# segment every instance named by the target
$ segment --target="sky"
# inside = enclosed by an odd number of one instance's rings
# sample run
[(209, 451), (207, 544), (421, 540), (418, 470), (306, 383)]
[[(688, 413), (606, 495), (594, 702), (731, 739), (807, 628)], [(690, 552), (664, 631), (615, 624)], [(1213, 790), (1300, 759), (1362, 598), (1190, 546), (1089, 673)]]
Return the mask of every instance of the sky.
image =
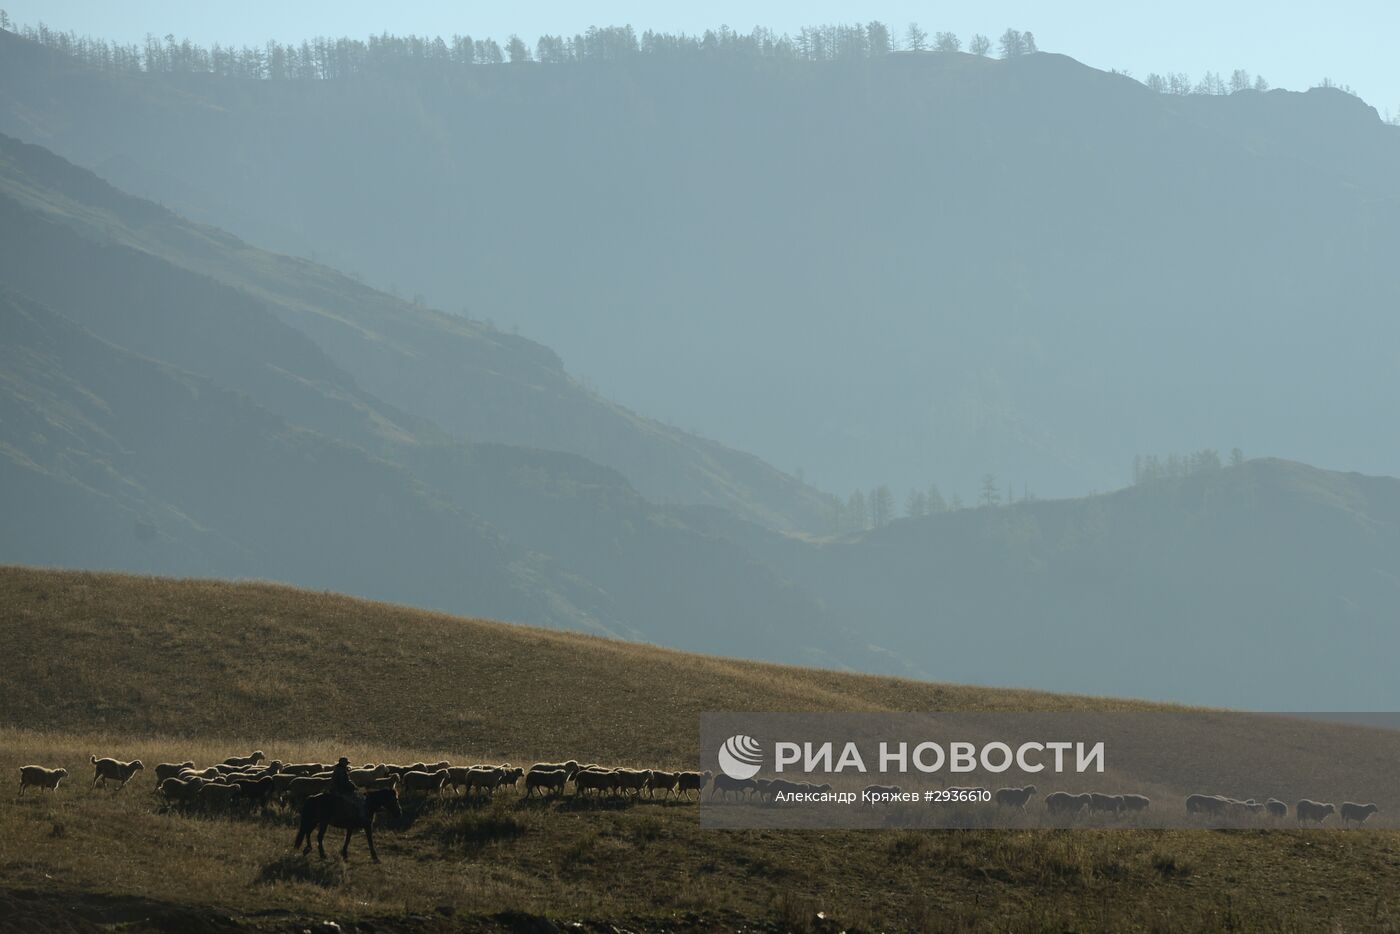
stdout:
[(359, 36), (382, 32), (505, 38), (515, 32), (532, 43), (540, 33), (573, 33), (592, 25), (631, 24), (638, 29), (696, 32), (722, 23), (744, 32), (758, 24), (782, 32), (820, 23), (883, 20), (899, 35), (907, 22), (916, 21), (928, 32), (952, 30), (965, 38), (979, 31), (994, 38), (1008, 26), (1034, 31), (1041, 50), (1065, 53), (1094, 67), (1127, 71), (1140, 79), (1150, 72), (1184, 71), (1197, 78), (1208, 69), (1227, 74), (1238, 67), (1263, 76), (1274, 86), (1302, 90), (1327, 78), (1352, 88), (1383, 113), (1400, 111), (1400, 57), (1394, 53), (1394, 37), (1400, 33), (1400, 3), (1395, 0), (1288, 0), (1284, 2), (1198, 0), (1146, 3), (1123, 0), (991, 0), (928, 2), (883, 0), (879, 5), (835, 0), (601, 0), (513, 0), (496, 3), (452, 2), (445, 0), (237, 0), (121, 0), (0, 0), (13, 20), (128, 41), (170, 33), (202, 43), (260, 44), (268, 39), (297, 40), (318, 35)]

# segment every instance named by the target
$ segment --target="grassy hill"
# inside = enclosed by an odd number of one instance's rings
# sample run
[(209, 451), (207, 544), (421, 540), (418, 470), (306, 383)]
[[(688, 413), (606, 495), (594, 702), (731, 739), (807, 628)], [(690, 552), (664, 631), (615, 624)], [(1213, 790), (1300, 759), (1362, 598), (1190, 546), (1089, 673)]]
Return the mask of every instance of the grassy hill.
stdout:
[(254, 746), (287, 758), (349, 754), (364, 759), (529, 760), (568, 753), (616, 763), (689, 766), (695, 761), (696, 714), (704, 710), (1147, 709), (1140, 703), (930, 684), (697, 656), (583, 636), (455, 618), (281, 587), (6, 568), (0, 571), (0, 677), (0, 769), (31, 761), (68, 765), (75, 778), (54, 797), (7, 801), (0, 809), (0, 905), (11, 919), (80, 924), (145, 919), (158, 930), (235, 924), (279, 930), (299, 919), (369, 920), (391, 930), (516, 929), (548, 919), (638, 929), (824, 930), (817, 910), (856, 930), (1384, 929), (1400, 921), (1400, 899), (1387, 881), (1400, 861), (1396, 832), (1123, 830), (835, 833), (701, 831), (693, 804), (527, 805), (508, 795), (486, 806), (419, 804), (379, 835), (384, 864), (370, 867), (354, 850), (347, 869), (287, 857), (292, 831), (284, 816), (193, 816), (161, 810), (142, 777), (119, 795), (86, 790), (81, 765), (91, 751), (161, 761), (182, 755), (206, 762)]

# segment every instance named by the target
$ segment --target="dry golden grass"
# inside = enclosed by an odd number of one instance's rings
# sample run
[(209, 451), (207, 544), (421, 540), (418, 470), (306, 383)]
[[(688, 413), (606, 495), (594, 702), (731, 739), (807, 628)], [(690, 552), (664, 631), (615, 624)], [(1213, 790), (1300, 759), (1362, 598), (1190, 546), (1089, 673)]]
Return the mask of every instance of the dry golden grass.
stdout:
[(279, 587), (0, 569), (0, 718), (0, 776), (27, 762), (66, 766), (73, 773), (56, 795), (0, 795), (0, 919), (66, 912), (108, 922), (143, 912), (186, 920), (225, 915), (250, 926), (285, 927), (289, 918), (392, 919), (421, 915), (417, 930), (508, 923), (501, 911), (656, 928), (804, 929), (820, 909), (850, 927), (910, 930), (1392, 930), (1400, 917), (1400, 836), (1392, 832), (1021, 830), (964, 832), (730, 832), (701, 830), (693, 804), (535, 803), (507, 794), (481, 807), (453, 801), (414, 805), (377, 835), (385, 862), (371, 866), (358, 839), (348, 866), (291, 856), (292, 820), (280, 814), (203, 815), (166, 811), (156, 799), (149, 771), (118, 794), (87, 789), (89, 753), (208, 762), (257, 747), (284, 758), (527, 760), (576, 750), (612, 763), (690, 766), (695, 759), (697, 713), (709, 709), (886, 710), (1146, 707), (1079, 698), (927, 684), (693, 656), (579, 636), (466, 620)]

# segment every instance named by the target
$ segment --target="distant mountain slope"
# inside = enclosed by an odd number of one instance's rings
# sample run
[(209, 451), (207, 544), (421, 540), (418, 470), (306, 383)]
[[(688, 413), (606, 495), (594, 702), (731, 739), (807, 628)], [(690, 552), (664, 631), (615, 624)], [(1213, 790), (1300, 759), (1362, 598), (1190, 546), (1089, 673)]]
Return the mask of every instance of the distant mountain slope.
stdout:
[[(803, 465), (827, 488), (942, 485), (968, 498), (985, 471), (1050, 497), (1118, 486), (1135, 453), (1231, 446), (1378, 473), (1400, 474), (1400, 440), (1381, 430), (1398, 391), (1392, 357), (1400, 283), (1389, 271), (1400, 244), (1400, 128), (1383, 125), (1373, 109), (1338, 90), (1176, 98), (1049, 53), (1003, 62), (959, 54), (900, 55), (853, 63), (786, 63), (701, 57), (556, 66), (385, 69), (342, 80), (256, 82), (195, 75), (99, 75), (0, 35), (0, 130), (41, 142), (132, 189), (278, 249), (323, 255), (379, 284), (398, 282), (448, 309), (467, 305), (542, 338), (608, 393), (784, 465)], [(427, 386), (396, 394), (361, 383), (404, 410)]]
[(1217, 472), (1155, 482), (1086, 499), (1021, 503), (1012, 507), (973, 509), (902, 522), (850, 540), (818, 545), (781, 537), (716, 516), (711, 530), (741, 541), (840, 615), (858, 615), (872, 641), (898, 648), (908, 664), (937, 678), (1269, 709), (1310, 710), (1391, 710), (1400, 705), (1400, 689), (1389, 671), (1400, 646), (1400, 480), (1326, 471), (1279, 460), (1258, 460)]
[[(428, 606), (756, 657), (867, 667), (871, 649), (743, 550), (688, 526), (678, 515), (641, 497), (618, 472), (569, 453), (454, 440), (430, 421), (388, 405), (369, 392), (298, 327), (318, 316), (274, 313), (301, 301), (297, 276), (285, 280), (291, 299), (273, 290), (276, 278), (239, 288), (171, 261), (142, 242), (143, 233), (157, 229), (213, 267), (237, 266), (228, 254), (281, 263), (218, 232), (192, 227), (149, 203), (130, 198), (37, 148), (0, 139), (0, 277), (14, 334), (1, 374), (7, 393), (0, 438), (14, 482), (0, 491), (0, 504), (18, 519), (0, 529), (0, 560), (233, 577), (263, 577)], [(486, 392), (550, 371), (493, 347), (490, 336), (462, 344), (477, 357), (461, 361)], [(558, 393), (531, 403), (557, 415), (585, 396), (557, 369)], [(493, 399), (464, 401), (463, 408), (521, 412), (497, 391)], [(393, 302), (356, 286), (351, 293), (385, 303), (382, 325), (393, 330)], [(328, 271), (292, 260), (290, 266), (347, 285)], [(506, 346), (548, 357), (544, 349), (504, 337)], [(411, 335), (416, 313), (405, 313)]]
[(588, 586), (548, 574), (542, 562), (463, 511), (439, 500), (402, 469), (283, 422), (241, 395), (112, 346), (32, 303), (0, 292), (0, 460), (6, 479), (0, 496), (6, 517), (0, 547), (6, 561), (287, 579), (314, 586), (443, 606), (488, 605), (500, 614), (578, 628), (604, 627), (570, 601)]
[[(151, 316), (166, 310), (208, 338), (209, 351), (225, 356), (267, 351), (254, 385), (239, 385), (267, 403), (275, 392), (286, 405), (336, 407), (340, 422), (361, 421), (356, 440), (367, 431), (396, 437), (424, 433), (429, 420), (456, 437), (571, 451), (620, 470), (643, 494), (662, 501), (719, 505), (778, 528), (814, 528), (824, 521), (824, 500), (817, 492), (751, 456), (659, 424), (603, 400), (574, 381), (549, 349), (479, 324), (396, 299), (312, 263), (263, 252), (221, 232), (191, 224), (153, 204), (123, 194), (39, 148), (0, 137), (0, 199), (9, 202), (1, 229), (11, 251), (0, 272), (68, 313), (111, 289), (158, 304)], [(179, 308), (182, 285), (175, 281), (164, 295), (144, 295), (143, 265), (166, 264), (234, 288), (216, 291), (219, 307)], [(215, 338), (238, 333), (237, 316), (272, 316), (286, 325), (271, 346), (247, 348)], [(85, 277), (58, 276), (41, 254), (84, 266)], [(165, 349), (188, 336), (168, 333), (167, 319), (147, 336)], [(100, 310), (82, 321), (101, 332)], [(303, 386), (266, 385), (293, 379), (293, 372), (305, 381)], [(298, 357), (297, 367), (278, 362), (277, 353)], [(389, 403), (371, 406), (366, 392)], [(316, 400), (290, 398), (298, 393), (322, 396)], [(121, 328), (137, 326), (128, 316)]]

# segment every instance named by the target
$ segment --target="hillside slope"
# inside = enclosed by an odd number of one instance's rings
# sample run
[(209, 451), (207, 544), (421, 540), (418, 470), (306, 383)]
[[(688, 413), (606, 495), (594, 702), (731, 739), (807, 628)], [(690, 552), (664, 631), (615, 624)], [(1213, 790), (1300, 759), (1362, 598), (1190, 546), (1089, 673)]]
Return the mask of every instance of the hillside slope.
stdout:
[[(711, 530), (739, 541), (838, 614), (859, 614), (869, 638), (884, 645), (900, 645), (909, 664), (930, 677), (1270, 710), (1391, 710), (1400, 702), (1387, 662), (1400, 644), (1400, 479), (1331, 472), (1280, 460), (1253, 460), (1234, 468), (1144, 484), (1101, 496), (966, 510), (895, 522), (883, 529), (826, 544), (779, 536), (713, 516)], [(1345, 679), (1325, 673), (1329, 666), (1344, 666)]]
[(529, 617), (560, 626), (602, 626), (569, 598), (598, 598), (579, 582), (568, 580), (473, 516), (438, 498), (400, 468), (281, 420), (237, 393), (105, 343), (66, 319), (0, 290), (0, 464), (5, 521), (0, 551), (10, 561), (298, 580), (311, 586), (445, 605), (491, 605), (497, 614)]
[[(539, 425), (556, 418), (623, 448), (642, 436), (619, 424), (614, 434), (573, 406), (586, 399), (543, 348), (395, 302), (316, 267), (258, 252), (216, 231), (191, 226), (155, 205), (128, 197), (37, 147), (0, 139), (0, 288), (10, 289), (3, 312), (15, 319), (38, 316), (92, 353), (67, 355), (27, 344), (35, 329), (17, 329), (3, 386), (13, 412), (0, 421), (0, 441), (23, 482), (0, 490), (0, 503), (27, 519), (0, 529), (3, 560), (81, 567), (274, 579), (450, 610), (599, 632), (702, 650), (744, 651), (756, 657), (867, 667), (870, 648), (740, 549), (690, 528), (677, 514), (644, 498), (616, 471), (568, 453), (455, 439), (433, 421), (381, 401), (301, 328), (346, 306), (316, 284), (348, 288), (395, 334), (420, 335), (448, 359), (450, 342), (420, 333), (414, 322), (440, 320), (470, 339), (451, 364), (485, 396), (454, 403), (473, 416)], [(765, 494), (719, 469), (718, 498), (745, 515), (786, 524)], [(266, 456), (259, 441), (238, 449), (246, 418), (279, 439), (280, 456)], [(736, 456), (801, 499), (818, 495), (750, 458)], [(183, 381), (204, 387), (185, 405), (161, 395)], [(252, 278), (226, 274), (243, 266), (286, 271)], [(188, 547), (188, 536), (225, 543), (222, 551)], [(23, 492), (42, 475), (51, 492), (38, 499)], [(102, 496), (90, 499), (92, 464), (100, 465)], [(83, 409), (83, 431), (66, 432), (73, 406)], [(362, 315), (347, 331), (374, 345)], [(298, 317), (308, 293), (329, 303)], [(663, 457), (646, 456), (661, 471), (686, 469)], [(419, 378), (422, 368), (399, 359), (399, 372)], [(62, 525), (44, 521), (45, 509), (68, 518)], [(59, 393), (34, 392), (40, 384), (66, 387)], [(112, 494), (126, 498), (121, 510), (109, 509)], [(107, 382), (94, 384), (97, 357)], [(59, 490), (87, 490), (66, 500)], [(196, 430), (175, 430), (184, 418)]]
[[(569, 376), (556, 354), (544, 347), (473, 321), (394, 298), (317, 264), (261, 251), (220, 231), (190, 223), (155, 204), (126, 195), (44, 150), (4, 136), (0, 141), (0, 201), (5, 211), (5, 280), (102, 333), (105, 323), (129, 343), (140, 326), (159, 350), (190, 353), (192, 339), (202, 340), (204, 360), (218, 363), (217, 376), (227, 375), (241, 350), (255, 354), (238, 387), (260, 398), (311, 391), (332, 396), (321, 407), (357, 408), (373, 430), (396, 435), (427, 432), (428, 422), (460, 440), (490, 441), (573, 452), (619, 471), (645, 496), (665, 502), (714, 504), (778, 528), (815, 528), (824, 521), (824, 499), (815, 491), (754, 457), (654, 422), (602, 399)], [(147, 319), (117, 318), (107, 308), (127, 297), (154, 304)], [(280, 331), (259, 320), (260, 346), (229, 339), (250, 316), (282, 323)], [(193, 309), (180, 301), (195, 276), (228, 288), (197, 287), (212, 299)], [(61, 263), (82, 264), (88, 276), (64, 276)], [(330, 410), (320, 416), (350, 422), (358, 416)], [(147, 283), (155, 276), (168, 283), (163, 291)]]
[[(0, 809), (0, 911), (31, 926), (131, 922), (159, 929), (280, 930), (330, 918), (390, 931), (597, 929), (830, 931), (819, 910), (847, 930), (1026, 929), (1360, 929), (1384, 926), (1400, 909), (1388, 877), (1400, 858), (1400, 837), (1392, 830), (1153, 831), (1108, 825), (1065, 831), (879, 832), (710, 831), (699, 826), (693, 804), (671, 801), (527, 801), (505, 790), (489, 803), (419, 800), (407, 804), (403, 820), (382, 820), (376, 838), (385, 862), (370, 867), (357, 840), (347, 869), (289, 855), (291, 816), (243, 809), (218, 818), (161, 807), (141, 784), (116, 794), (82, 788), (86, 756), (95, 751), (162, 761), (188, 756), (202, 763), (253, 747), (289, 757), (522, 761), (573, 754), (607, 762), (688, 767), (695, 761), (696, 716), (704, 710), (1137, 710), (1141, 703), (958, 687), (690, 655), (576, 635), (445, 616), (281, 587), (0, 568), (0, 769), (32, 761), (69, 764), (75, 778), (50, 797), (29, 796)], [(1348, 764), (1328, 761), (1331, 726), (1313, 725), (1291, 735), (1318, 784), (1346, 782)], [(1245, 741), (1273, 742), (1265, 730)]]
[[(102, 75), (0, 35), (0, 129), (44, 144), (142, 194), (281, 250), (322, 255), (378, 284), (407, 283), (444, 308), (467, 306), (545, 338), (570, 364), (624, 403), (640, 403), (782, 465), (804, 465), (826, 488), (925, 487), (931, 478), (968, 499), (985, 471), (1052, 497), (1117, 486), (1135, 454), (1216, 446), (1386, 474), (1400, 473), (1400, 446), (1380, 425), (1397, 390), (1391, 358), (1400, 285), (1386, 272), (1400, 247), (1400, 129), (1382, 124), (1374, 109), (1336, 89), (1175, 98), (1051, 53), (1002, 62), (960, 54), (903, 55), (840, 63), (646, 58), (574, 66), (387, 68), (337, 80), (244, 81), (201, 75)], [(394, 394), (370, 387), (403, 408), (430, 386)]]

